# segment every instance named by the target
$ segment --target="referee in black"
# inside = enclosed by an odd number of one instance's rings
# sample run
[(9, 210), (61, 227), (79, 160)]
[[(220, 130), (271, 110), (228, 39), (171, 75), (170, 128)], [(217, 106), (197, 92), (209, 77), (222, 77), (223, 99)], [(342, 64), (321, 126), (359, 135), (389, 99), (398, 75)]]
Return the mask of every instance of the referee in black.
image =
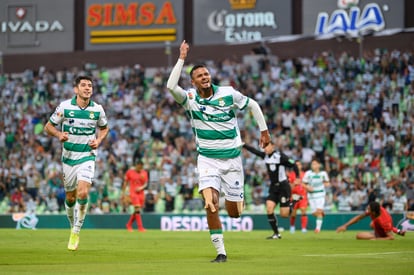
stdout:
[(289, 157), (277, 148), (274, 143), (270, 143), (264, 148), (264, 152), (244, 143), (243, 148), (265, 160), (265, 162), (271, 183), (269, 189), (268, 196), (266, 199), (266, 210), (269, 223), (274, 233), (266, 239), (282, 239), (278, 229), (278, 224), (276, 215), (274, 213), (275, 208), (280, 202), (280, 217), (289, 217), (291, 206), (291, 189), (286, 172), (286, 167), (293, 169), (296, 174), (296, 178), (299, 179), (299, 170), (295, 162), (295, 160)]

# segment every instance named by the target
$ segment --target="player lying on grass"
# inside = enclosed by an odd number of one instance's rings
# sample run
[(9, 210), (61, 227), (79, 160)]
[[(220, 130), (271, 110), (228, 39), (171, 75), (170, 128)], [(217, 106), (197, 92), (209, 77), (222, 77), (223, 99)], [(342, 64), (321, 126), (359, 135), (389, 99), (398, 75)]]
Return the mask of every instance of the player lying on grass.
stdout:
[(377, 202), (371, 202), (368, 206), (365, 212), (359, 215), (354, 217), (347, 222), (343, 225), (337, 228), (337, 233), (341, 232), (346, 231), (347, 227), (351, 225), (356, 223), (366, 217), (370, 216), (372, 221), (370, 225), (374, 230), (374, 232), (358, 232), (355, 239), (362, 240), (394, 240), (394, 233), (404, 236), (405, 232), (397, 229), (393, 227), (393, 223), (391, 215)]

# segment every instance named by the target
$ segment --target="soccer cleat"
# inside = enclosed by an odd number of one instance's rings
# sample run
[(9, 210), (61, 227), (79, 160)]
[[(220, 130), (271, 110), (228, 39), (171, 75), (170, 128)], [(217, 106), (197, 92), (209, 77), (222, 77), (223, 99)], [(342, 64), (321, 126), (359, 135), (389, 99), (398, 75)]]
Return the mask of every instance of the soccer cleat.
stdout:
[(320, 233), (320, 229), (316, 229), (313, 231), (317, 234)]
[(216, 258), (210, 262), (214, 263), (218, 263), (225, 262), (227, 261), (227, 256), (223, 254), (218, 254)]
[(139, 228), (138, 231), (141, 232), (146, 232), (146, 229), (144, 228)]
[(295, 228), (296, 227), (292, 226), (290, 228), (290, 233), (293, 233), (291, 234), (295, 233)]
[(129, 232), (133, 232), (133, 229), (131, 225), (127, 224), (126, 227)]
[(401, 236), (405, 236), (406, 231), (401, 229), (400, 228), (397, 232), (397, 234)]
[(72, 251), (76, 251), (78, 247), (79, 243), (79, 233), (75, 233), (71, 232), (71, 233), (68, 245), (68, 250)]
[(270, 240), (273, 239), (281, 239), (282, 238), (280, 234), (273, 234), (273, 235), (266, 238), (266, 239)]
[(304, 227), (301, 231), (303, 232), (301, 233), (306, 233), (307, 231), (306, 227), (305, 229)]

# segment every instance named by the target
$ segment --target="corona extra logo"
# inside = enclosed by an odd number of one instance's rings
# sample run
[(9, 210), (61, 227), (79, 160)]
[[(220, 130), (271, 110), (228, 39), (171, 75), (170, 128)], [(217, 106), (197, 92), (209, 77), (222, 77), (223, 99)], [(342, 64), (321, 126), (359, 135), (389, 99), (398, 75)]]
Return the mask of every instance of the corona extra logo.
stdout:
[(255, 8), (256, 2), (256, 0), (229, 0), (230, 6), (231, 4), (232, 9), (236, 10), (245, 9), (251, 9)]

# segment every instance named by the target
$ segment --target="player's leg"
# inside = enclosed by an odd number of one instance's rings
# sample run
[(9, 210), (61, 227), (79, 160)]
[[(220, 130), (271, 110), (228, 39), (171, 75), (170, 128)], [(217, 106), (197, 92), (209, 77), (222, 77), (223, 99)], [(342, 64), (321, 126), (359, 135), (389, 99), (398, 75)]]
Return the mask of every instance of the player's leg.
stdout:
[(242, 167), (242, 162), (240, 156), (239, 158), (231, 159), (227, 165), (229, 166), (229, 169), (223, 173), (220, 174), (222, 186), (222, 189), (225, 195), (225, 205), (228, 215), (233, 218), (239, 218), (244, 210), (244, 174), (242, 169), (234, 169), (234, 167)]
[[(134, 212), (130, 215), (129, 219), (126, 225), (126, 227), (129, 232), (133, 232), (133, 226), (132, 228), (133, 223), (136, 219), (135, 213), (135, 209), (134, 207)], [(136, 199), (136, 197), (132, 194), (129, 195), (128, 205), (130, 204), (134, 206), (137, 204)]]
[(66, 214), (70, 224), (70, 228), (72, 229), (74, 224), (74, 211), (76, 200), (76, 190), (72, 190), (74, 191), (67, 191), (65, 195), (65, 204), (64, 202)]
[(145, 228), (144, 228), (141, 215), (141, 209), (143, 204), (144, 206), (144, 202), (145, 198), (144, 193), (140, 193), (137, 197), (137, 202), (134, 206), (134, 212), (135, 218), (139, 232), (145, 232)]
[(313, 199), (309, 199), (309, 203), (311, 210), (312, 215), (316, 217), (315, 233), (319, 233), (321, 229), (323, 220), (323, 199), (319, 198), (311, 198)]
[(278, 227), (278, 221), (276, 215), (274, 214), (274, 210), (277, 204), (274, 199), (269, 192), (269, 195), (266, 201), (266, 211), (269, 224), (271, 227), (273, 231), (273, 235), (266, 238), (269, 239), (280, 239), (281, 237)]
[(321, 230), (321, 226), (322, 228), (324, 214), (323, 209), (319, 208), (318, 208), (315, 213), (316, 221), (315, 233), (319, 233)]
[(208, 223), (211, 241), (217, 252), (217, 257), (211, 262), (225, 262), (227, 258), (227, 254), (225, 249), (223, 232), (222, 229), (222, 224), (219, 215), (219, 192), (212, 188), (206, 188), (208, 189), (203, 189), (202, 194), (204, 199), (204, 194), (211, 195), (211, 200), (206, 208), (207, 223)]
[(68, 247), (71, 250), (77, 250), (79, 242), (79, 234), (84, 222), (88, 208), (88, 200), (89, 192), (94, 174), (95, 168), (95, 161), (88, 161), (76, 166), (76, 172), (77, 182), (76, 195), (77, 195), (74, 213), (74, 227), (73, 225), (70, 241)]
[(356, 235), (356, 239), (361, 240), (371, 240), (376, 238), (375, 234), (372, 232), (358, 232)]
[(65, 192), (65, 208), (66, 214), (70, 224), (70, 229), (72, 230), (74, 223), (74, 212), (76, 200), (76, 186), (77, 184), (76, 171), (73, 167), (66, 164), (62, 164), (63, 172), (63, 180)]
[(291, 207), (291, 188), (289, 182), (286, 181), (281, 183), (280, 184), (278, 192), (279, 193), (278, 198), (279, 196), (278, 202), (280, 202), (280, 212), (279, 212), (281, 217), (285, 218), (289, 217), (290, 214), (292, 210)]
[(79, 233), (84, 222), (88, 207), (88, 199), (89, 191), (91, 184), (91, 182), (83, 180), (79, 180), (78, 182), (77, 193), (77, 198), (75, 206), (75, 217), (74, 222), (75, 220), (74, 226), (72, 231), (75, 233)]
[(299, 210), (300, 208), (301, 216), (301, 229), (303, 233), (306, 233), (307, 231), (307, 227), (308, 221), (307, 212), (306, 214), (307, 208), (307, 202), (304, 203), (305, 206), (303, 208), (301, 203)]
[(293, 233), (295, 232), (295, 227), (296, 217), (297, 211), (297, 207), (296, 204), (292, 210), (292, 212), (290, 218), (290, 232)]

